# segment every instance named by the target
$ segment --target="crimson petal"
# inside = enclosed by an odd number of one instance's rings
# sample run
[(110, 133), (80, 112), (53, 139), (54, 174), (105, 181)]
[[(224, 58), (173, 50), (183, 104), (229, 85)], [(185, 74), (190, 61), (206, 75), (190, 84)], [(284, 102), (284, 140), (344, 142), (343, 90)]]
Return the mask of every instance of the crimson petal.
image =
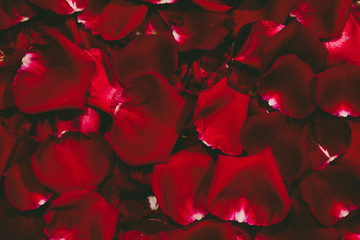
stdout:
[(36, 209), (45, 204), (52, 195), (45, 190), (37, 181), (32, 171), (30, 159), (25, 159), (21, 162), (13, 166), (4, 173), (5, 179), (4, 183), (7, 197), (10, 203), (16, 208), (22, 211)]
[(91, 185), (97, 185), (103, 180), (110, 170), (112, 163), (112, 153), (111, 148), (107, 141), (97, 134), (84, 135), (79, 132), (67, 132), (60, 137), (50, 136), (45, 141), (41, 143), (38, 150), (32, 158), (32, 166), (35, 176), (40, 183), (60, 195), (61, 194), (73, 190), (82, 188)]
[(109, 4), (104, 7), (103, 3), (95, 0), (92, 0), (88, 7), (82, 13), (78, 15), (78, 21), (84, 24), (87, 29), (91, 30), (94, 35), (101, 35), (102, 38), (109, 41), (119, 40), (125, 37), (130, 33), (136, 30), (141, 24), (145, 18), (148, 10), (148, 7), (144, 5), (136, 5), (132, 3), (121, 0), (110, 0)]
[(360, 96), (359, 92), (360, 86), (360, 81), (358, 81), (360, 74), (360, 67), (350, 64), (345, 63), (341, 65), (331, 68), (317, 75), (318, 79), (316, 83), (316, 99), (319, 105), (324, 111), (340, 117), (344, 117), (351, 116), (356, 117), (360, 116)]
[(168, 32), (154, 35), (140, 36), (132, 41), (124, 48), (119, 51), (114, 52), (111, 57), (111, 62), (116, 76), (119, 81), (124, 84), (128, 84), (132, 79), (142, 74), (153, 71), (161, 74), (172, 83), (171, 80), (177, 68), (178, 60), (177, 45), (170, 33)]
[(72, 13), (81, 11), (85, 9), (89, 3), (89, 0), (54, 0), (50, 1), (44, 0), (30, 0), (30, 2), (31, 2), (41, 7), (41, 8), (53, 10), (55, 13), (64, 15), (68, 14), (72, 14)]
[(360, 203), (360, 191), (359, 187), (360, 181), (360, 174), (358, 169), (349, 164), (343, 164), (341, 165), (335, 165), (329, 166), (319, 171), (314, 172), (300, 183), (301, 193), (303, 200), (308, 203), (312, 212), (319, 222), (326, 225), (333, 225), (337, 220), (347, 216), (352, 211), (358, 207)]
[(293, 10), (290, 15), (296, 17), (301, 23), (318, 37), (322, 39), (327, 39), (336, 37), (340, 35), (350, 12), (352, 1), (353, 0), (299, 0), (296, 6)]
[(12, 155), (14, 150), (16, 147), (18, 140), (16, 135), (7, 129), (1, 124), (0, 125), (0, 175), (2, 174), (5, 169), (6, 165), (7, 167), (8, 162)]
[(85, 93), (87, 85), (94, 72), (95, 66), (91, 57), (85, 52), (79, 48), (58, 32), (53, 30), (44, 30), (44, 33), (36, 33), (41, 40), (46, 42), (45, 45), (39, 44), (34, 45), (27, 52), (22, 61), (23, 63), (18, 72), (13, 83), (13, 90), (15, 97), (15, 104), (23, 111), (27, 113), (37, 113), (59, 109), (74, 108), (85, 108)]
[(208, 211), (224, 220), (231, 220), (241, 222), (245, 222), (251, 225), (261, 225), (265, 226), (277, 223), (284, 219), (291, 207), (291, 201), (286, 191), (285, 186), (275, 163), (271, 150), (269, 148), (257, 154), (246, 157), (230, 157), (220, 155), (218, 160), (214, 177), (209, 191), (208, 200)]
[(229, 155), (240, 155), (242, 152), (242, 148), (239, 141), (239, 137), (243, 122), (247, 117), (247, 113), (250, 95), (246, 95), (239, 93), (232, 89), (227, 84), (227, 79), (224, 78), (208, 91), (204, 91), (200, 93), (195, 111), (194, 119), (194, 123), (199, 134), (199, 139), (203, 141), (208, 146), (214, 149), (217, 148)]
[(129, 83), (124, 90), (121, 99), (114, 116), (114, 126), (110, 135), (110, 141), (113, 148), (120, 158), (128, 164), (133, 166), (163, 162), (167, 162), (178, 136), (182, 124), (180, 119), (181, 113), (185, 104), (183, 99), (161, 75), (156, 73), (150, 73), (139, 76)]
[(208, 11), (217, 12), (225, 12), (229, 11), (232, 7), (225, 4), (225, 1), (213, 0), (192, 0), (192, 1), (204, 9)]
[(50, 239), (95, 239), (112, 240), (114, 236), (119, 212), (119, 210), (115, 207), (106, 202), (106, 201), (99, 193), (95, 192), (93, 187), (89, 187), (83, 190), (76, 190), (64, 194), (53, 202), (44, 216), (47, 223), (47, 225), (44, 231)]
[(16, 25), (17, 23), (26, 21), (34, 15), (35, 15), (35, 13), (31, 7), (28, 4), (26, 0), (16, 0), (12, 1), (2, 0), (0, 2), (0, 29), (5, 29), (13, 25)]
[(167, 164), (159, 164), (155, 166), (154, 171), (153, 178), (151, 183), (153, 191), (161, 209), (175, 221), (183, 225), (188, 224), (196, 220), (200, 220), (207, 214), (201, 205), (196, 204), (195, 199), (201, 183), (208, 169), (213, 162), (212, 158), (198, 145), (182, 151), (172, 156)]

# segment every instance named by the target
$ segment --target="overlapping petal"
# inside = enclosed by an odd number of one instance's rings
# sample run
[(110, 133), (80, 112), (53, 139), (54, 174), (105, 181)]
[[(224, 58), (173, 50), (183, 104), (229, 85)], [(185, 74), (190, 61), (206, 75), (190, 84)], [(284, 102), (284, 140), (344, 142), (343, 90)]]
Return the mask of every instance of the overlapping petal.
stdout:
[(60, 14), (65, 15), (70, 14), (84, 10), (88, 5), (90, 1), (91, 0), (54, 0), (50, 1), (44, 0), (30, 0), (30, 2), (37, 5), (42, 8), (51, 10), (58, 14)]
[(2, 0), (0, 2), (0, 29), (5, 29), (9, 27), (18, 23), (26, 21), (30, 18), (35, 14), (34, 10), (29, 5), (26, 0), (16, 0), (12, 1)]

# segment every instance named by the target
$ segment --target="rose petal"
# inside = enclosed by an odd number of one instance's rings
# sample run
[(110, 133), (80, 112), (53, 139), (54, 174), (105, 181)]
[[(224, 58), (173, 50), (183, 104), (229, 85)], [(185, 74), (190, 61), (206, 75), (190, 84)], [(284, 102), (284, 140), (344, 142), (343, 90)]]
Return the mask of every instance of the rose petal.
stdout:
[(214, 149), (217, 148), (229, 155), (238, 155), (242, 153), (242, 148), (239, 141), (239, 137), (243, 122), (247, 116), (248, 105), (250, 96), (239, 93), (230, 88), (227, 84), (227, 79), (224, 78), (208, 91), (204, 91), (200, 93), (194, 116), (194, 123), (199, 134), (199, 139), (203, 141), (208, 146)]
[(37, 181), (32, 171), (30, 159), (26, 159), (19, 163), (13, 166), (4, 173), (5, 178), (4, 183), (7, 197), (10, 203), (16, 208), (22, 211), (36, 209), (45, 204), (52, 195), (43, 188)]
[(326, 225), (332, 225), (339, 219), (346, 217), (349, 213), (358, 207), (360, 203), (360, 190), (358, 187), (360, 183), (360, 177), (359, 170), (348, 164), (344, 164), (340, 165), (336, 165), (328, 166), (322, 170), (314, 172), (300, 183), (301, 192), (303, 200), (308, 203), (312, 212), (319, 222)]
[(283, 182), (272, 155), (271, 150), (268, 148), (260, 153), (246, 157), (230, 157), (220, 155), (218, 160), (214, 177), (210, 189), (208, 197), (208, 211), (226, 221), (229, 220), (241, 222), (245, 222), (251, 225), (261, 225), (265, 226), (277, 223), (283, 220), (290, 209), (291, 203)]
[(65, 15), (70, 14), (81, 11), (85, 9), (89, 3), (90, 0), (54, 0), (50, 1), (44, 0), (30, 0), (30, 2), (39, 6), (42, 8), (51, 10), (58, 14)]
[(59, 109), (74, 108), (84, 108), (85, 102), (85, 92), (87, 85), (93, 74), (95, 66), (91, 57), (85, 52), (79, 48), (58, 32), (53, 30), (44, 30), (44, 33), (39, 33), (39, 37), (45, 41), (45, 45), (35, 45), (27, 52), (22, 61), (23, 63), (16, 76), (13, 85), (13, 89), (15, 97), (15, 104), (23, 111), (27, 113), (37, 113)]
[(16, 135), (7, 129), (1, 124), (0, 125), (0, 174), (2, 174), (16, 147), (18, 140)]
[(0, 69), (0, 97), (1, 95), (0, 104), (0, 108), (1, 110), (14, 106), (14, 98), (13, 93), (11, 87), (11, 83), (15, 75), (15, 74), (7, 69)]
[(95, 192), (93, 188), (87, 188), (83, 190), (78, 190), (66, 193), (54, 201), (47, 211), (44, 217), (47, 223), (47, 225), (44, 231), (50, 239), (95, 239), (112, 240), (115, 233), (115, 231), (119, 210), (105, 201), (99, 193)]
[(119, 81), (124, 84), (128, 84), (132, 79), (142, 74), (153, 71), (161, 74), (172, 83), (171, 80), (177, 68), (178, 60), (178, 56), (176, 43), (169, 32), (154, 35), (144, 36), (139, 36), (131, 42), (124, 48), (119, 51), (113, 53), (111, 57), (111, 62), (116, 76)]
[(40, 183), (60, 195), (61, 194), (73, 190), (82, 188), (91, 185), (97, 186), (103, 180), (110, 170), (112, 163), (112, 151), (107, 141), (100, 136), (95, 134), (84, 135), (78, 132), (67, 132), (59, 138), (53, 136), (49, 136), (46, 141), (41, 143), (38, 150), (32, 158), (32, 166), (35, 176)]
[(225, 2), (226, 1), (218, 0), (192, 0), (192, 2), (198, 5), (204, 9), (208, 11), (215, 12), (225, 12), (229, 11), (232, 7), (227, 5)]
[(360, 88), (360, 82), (357, 80), (360, 76), (360, 67), (350, 64), (345, 64), (347, 63), (331, 68), (317, 75), (318, 79), (316, 83), (316, 99), (319, 105), (324, 111), (340, 117), (352, 116), (356, 117), (360, 116), (360, 95), (358, 91)]
[(10, 1), (2, 0), (0, 3), (0, 29), (5, 29), (13, 25), (26, 21), (34, 15), (35, 15), (35, 13), (31, 7), (28, 4), (26, 0), (18, 0)]
[(327, 39), (336, 37), (340, 35), (350, 12), (352, 0), (319, 0), (315, 1), (311, 0), (301, 0), (297, 2), (297, 6), (293, 9), (290, 15), (296, 17), (300, 23), (301, 23), (318, 37), (323, 39)]
[(301, 119), (306, 117), (312, 113), (315, 109), (315, 107), (312, 103), (309, 87), (310, 81), (314, 76), (310, 66), (304, 63), (294, 55), (285, 55), (287, 56), (280, 57), (273, 65), (261, 78), (258, 83), (258, 91), (264, 100), (268, 101), (269, 105), (292, 117)]
[(303, 121), (294, 121), (288, 118), (283, 114), (279, 112), (271, 112), (273, 113), (260, 115), (252, 117), (245, 121), (241, 133), (241, 143), (244, 149), (250, 154), (254, 154), (259, 152), (270, 146), (272, 150), (276, 163), (283, 178), (287, 180), (292, 180), (298, 178), (309, 166), (307, 145), (308, 123)]
[(357, 121), (348, 121), (351, 131), (351, 143), (343, 157), (338, 160), (341, 162), (348, 162), (356, 166), (360, 167), (360, 160), (359, 162), (360, 154), (360, 150), (359, 146), (360, 138), (360, 123)]
[(104, 39), (110, 41), (119, 40), (125, 37), (130, 33), (136, 30), (141, 24), (145, 18), (148, 10), (148, 7), (144, 5), (136, 5), (130, 2), (119, 0), (111, 0), (106, 6), (98, 1), (93, 0), (88, 7), (82, 13), (78, 15), (78, 22), (84, 24), (86, 28), (90, 30), (95, 35), (100, 35)]
[(111, 144), (114, 150), (124, 162), (132, 166), (163, 162), (167, 162), (178, 136), (182, 124), (179, 118), (184, 105), (184, 101), (176, 91), (161, 75), (154, 73), (149, 73), (136, 78), (127, 85), (121, 97), (121, 101), (118, 106), (114, 118), (114, 125), (110, 137)]
[(209, 167), (213, 162), (212, 158), (198, 145), (182, 151), (172, 156), (167, 164), (159, 164), (155, 166), (154, 173), (151, 185), (156, 198), (162, 210), (175, 221), (183, 225), (186, 225), (196, 220), (199, 220), (207, 214), (201, 205), (195, 203), (195, 199), (201, 183)]

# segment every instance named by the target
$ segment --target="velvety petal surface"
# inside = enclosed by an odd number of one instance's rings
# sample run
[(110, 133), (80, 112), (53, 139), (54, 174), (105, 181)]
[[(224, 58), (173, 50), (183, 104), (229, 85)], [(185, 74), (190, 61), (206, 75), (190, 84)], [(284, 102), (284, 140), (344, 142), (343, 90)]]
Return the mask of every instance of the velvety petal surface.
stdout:
[(228, 5), (226, 1), (218, 0), (192, 0), (192, 2), (198, 5), (204, 9), (208, 11), (215, 12), (224, 12), (229, 11), (232, 7)]
[(251, 225), (261, 225), (265, 226), (277, 223), (284, 219), (291, 207), (291, 202), (275, 162), (270, 148), (259, 153), (245, 157), (237, 157), (219, 156), (213, 180), (209, 191), (208, 200), (208, 211), (224, 220), (229, 220), (247, 223)]
[(113, 162), (111, 147), (105, 139), (96, 134), (85, 135), (79, 132), (67, 132), (59, 138), (55, 136), (49, 136), (45, 141), (41, 143), (38, 150), (32, 158), (32, 166), (35, 176), (40, 183), (60, 195), (61, 194), (73, 190), (83, 188), (89, 185), (98, 185), (105, 177), (109, 172)]
[(51, 10), (58, 14), (67, 15), (65, 14), (70, 14), (84, 10), (88, 5), (90, 1), (91, 0), (54, 0), (50, 1), (44, 0), (30, 0), (30, 2), (31, 2), (42, 8)]
[(243, 122), (247, 118), (247, 114), (250, 95), (241, 94), (230, 88), (227, 84), (227, 80), (225, 77), (213, 87), (200, 93), (196, 107), (194, 117), (194, 123), (199, 134), (199, 139), (209, 146), (214, 149), (218, 148), (225, 153), (229, 155), (238, 155), (242, 153), (242, 148), (239, 141), (239, 137)]
[(21, 22), (27, 21), (30, 18), (35, 14), (34, 10), (30, 7), (26, 0), (16, 0), (12, 1), (2, 0), (0, 2), (0, 29), (5, 29), (13, 25), (15, 25)]

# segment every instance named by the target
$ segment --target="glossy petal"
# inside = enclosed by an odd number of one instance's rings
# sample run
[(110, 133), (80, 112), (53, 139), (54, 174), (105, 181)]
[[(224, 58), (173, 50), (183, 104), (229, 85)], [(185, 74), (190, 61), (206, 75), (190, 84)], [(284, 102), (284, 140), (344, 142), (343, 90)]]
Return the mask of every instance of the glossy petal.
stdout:
[(198, 145), (184, 150), (172, 156), (167, 164), (159, 164), (155, 166), (151, 185), (156, 198), (161, 209), (175, 221), (183, 225), (202, 219), (207, 213), (200, 204), (195, 202), (195, 199), (201, 183), (209, 167), (213, 162), (212, 158)]
[(236, 92), (227, 85), (227, 79), (224, 78), (208, 91), (204, 91), (200, 93), (195, 111), (194, 119), (194, 123), (199, 134), (199, 139), (203, 141), (208, 146), (214, 149), (217, 148), (229, 155), (238, 155), (242, 153), (242, 148), (239, 141), (239, 137), (243, 122), (247, 117), (247, 113), (250, 95), (246, 95)]
[(51, 239), (94, 239), (112, 240), (114, 236), (119, 210), (105, 201), (100, 194), (94, 191), (94, 188), (89, 187), (83, 190), (77, 190), (63, 194), (63, 195), (55, 200), (51, 205), (44, 216), (47, 223), (47, 225), (44, 230), (47, 236)]
[(293, 10), (290, 15), (296, 17), (300, 23), (301, 23), (318, 37), (323, 39), (327, 39), (336, 37), (340, 35), (347, 19), (349, 15), (351, 6), (352, 0), (316, 0), (318, 1), (310, 0), (299, 0), (296, 6)]
[(58, 194), (61, 194), (73, 190), (83, 188), (89, 185), (98, 185), (105, 177), (109, 172), (112, 165), (112, 151), (107, 141), (98, 135), (94, 134), (84, 135), (78, 132), (67, 132), (59, 138), (53, 136), (49, 136), (46, 141), (41, 143), (38, 150), (32, 158), (32, 166), (35, 176), (40, 183)]
[(67, 15), (65, 14), (70, 14), (84, 10), (88, 5), (90, 0), (54, 0), (50, 1), (44, 0), (31, 0), (29, 1), (37, 5), (42, 8), (51, 10), (58, 14)]
[(255, 116), (248, 119), (244, 124), (241, 133), (241, 143), (248, 154), (255, 154), (270, 146), (272, 150), (276, 163), (283, 178), (292, 180), (297, 178), (309, 167), (308, 160), (308, 142), (307, 138), (308, 130), (308, 124), (303, 121), (294, 121), (283, 114), (279, 112), (271, 112), (273, 113)]
[(360, 95), (358, 90), (360, 89), (360, 81), (357, 80), (360, 76), (360, 67), (350, 64), (344, 64), (331, 68), (317, 75), (318, 79), (316, 83), (316, 99), (319, 105), (324, 111), (340, 117), (354, 116), (355, 117), (360, 116)]
[[(85, 91), (88, 83), (94, 73), (95, 65), (91, 57), (85, 52), (79, 48), (58, 32), (53, 30), (44, 30), (44, 33), (37, 33), (39, 44), (34, 45), (26, 54), (21, 62), (23, 62), (17, 74), (13, 83), (13, 88), (16, 106), (26, 113), (37, 113), (59, 109), (78, 108), (84, 108), (85, 102)], [(40, 40), (45, 41), (44, 45), (40, 44)]]
[(100, 35), (104, 39), (110, 41), (119, 40), (125, 37), (130, 33), (136, 30), (141, 24), (145, 18), (148, 10), (148, 7), (144, 5), (136, 5), (132, 3), (121, 0), (110, 0), (109, 4), (104, 7), (103, 3), (95, 0), (93, 0), (88, 8), (85, 9), (85, 11), (78, 15), (78, 21), (81, 23), (95, 35)]
[(304, 63), (294, 55), (288, 55), (279, 58), (273, 65), (261, 78), (258, 83), (258, 91), (264, 100), (268, 101), (269, 105), (292, 117), (301, 119), (306, 117), (312, 113), (315, 109), (315, 107), (312, 102), (310, 94), (310, 89), (309, 84), (314, 75), (309, 65)]
[(329, 166), (319, 171), (314, 172), (300, 183), (301, 193), (303, 200), (308, 203), (312, 212), (319, 222), (326, 225), (333, 225), (337, 220), (345, 217), (359, 206), (360, 202), (360, 190), (358, 187), (360, 183), (360, 177), (358, 168), (355, 168), (351, 165), (343, 164), (341, 165), (337, 165)]
[(5, 29), (9, 27), (18, 23), (26, 21), (34, 15), (35, 15), (35, 13), (25, 0), (16, 0), (12, 1), (2, 0), (0, 2), (0, 29)]
[(219, 156), (214, 177), (210, 189), (208, 197), (208, 211), (224, 220), (229, 220), (241, 222), (245, 222), (251, 225), (261, 225), (265, 226), (277, 223), (284, 219), (291, 207), (291, 201), (286, 191), (285, 186), (275, 163), (271, 150), (269, 148), (257, 154), (246, 157), (235, 157)]
[(167, 162), (177, 139), (183, 121), (179, 119), (185, 103), (181, 97), (161, 75), (154, 73), (149, 73), (137, 77), (126, 86), (114, 117), (114, 125), (110, 137), (111, 144), (114, 150), (124, 162), (132, 166), (163, 162)]
[(16, 208), (22, 211), (36, 209), (45, 204), (52, 194), (46, 191), (37, 181), (32, 171), (30, 159), (26, 159), (19, 163), (13, 166), (4, 173), (5, 179), (4, 183), (7, 197), (10, 203)]
[(111, 57), (111, 62), (116, 76), (119, 81), (124, 84), (128, 84), (132, 79), (142, 74), (153, 71), (162, 74), (170, 83), (177, 68), (178, 60), (177, 46), (175, 41), (169, 32), (148, 36), (140, 36), (132, 41), (124, 48), (119, 51), (114, 52)]

